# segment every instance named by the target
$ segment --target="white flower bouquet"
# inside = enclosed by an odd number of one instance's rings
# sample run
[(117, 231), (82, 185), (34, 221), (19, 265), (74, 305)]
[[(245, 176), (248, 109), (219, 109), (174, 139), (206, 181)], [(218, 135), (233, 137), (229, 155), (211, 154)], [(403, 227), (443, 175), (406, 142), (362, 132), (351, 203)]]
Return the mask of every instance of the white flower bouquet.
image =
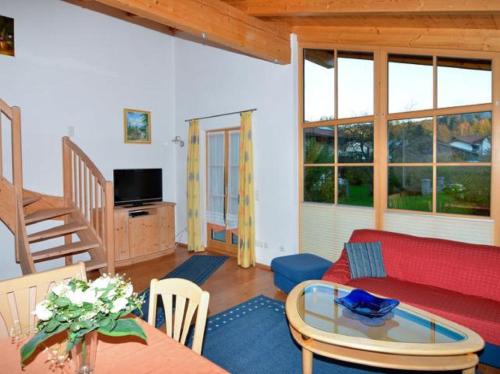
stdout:
[(68, 341), (66, 347), (66, 353), (82, 342), (86, 334), (93, 331), (110, 336), (125, 336), (132, 335), (146, 340), (146, 334), (133, 318), (122, 318), (141, 306), (143, 302), (143, 297), (139, 297), (133, 290), (132, 284), (124, 280), (122, 276), (113, 277), (105, 275), (93, 281), (88, 282), (76, 279), (72, 279), (68, 281), (59, 283), (52, 287), (45, 300), (36, 305), (35, 313), (38, 319), (37, 332), (21, 349), (21, 358), (22, 364), (30, 357), (39, 345), (52, 336), (68, 329)]

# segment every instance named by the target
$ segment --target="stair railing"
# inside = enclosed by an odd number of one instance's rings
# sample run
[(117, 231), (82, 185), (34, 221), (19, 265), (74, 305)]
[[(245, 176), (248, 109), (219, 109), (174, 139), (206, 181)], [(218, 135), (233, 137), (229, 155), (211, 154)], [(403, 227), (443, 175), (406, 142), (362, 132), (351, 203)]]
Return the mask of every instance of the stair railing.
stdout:
[(112, 182), (106, 180), (102, 174), (86, 154), (74, 143), (67, 137), (63, 137), (63, 173), (64, 195), (65, 202), (68, 206), (73, 205), (78, 209), (96, 235), (106, 255), (107, 267), (107, 272), (113, 275), (115, 270), (113, 212), (114, 206), (114, 195)]
[[(11, 107), (0, 98), (0, 218), (15, 236), (16, 261), (21, 262), (21, 266), (26, 266), (20, 258), (20, 253), (28, 248), (20, 248), (27, 245), (26, 238), (21, 228), (24, 226), (24, 215), (22, 209), (23, 190), (22, 167), (21, 117), (20, 107)], [(10, 182), (6, 177), (4, 171), (4, 155), (2, 133), (2, 125), (10, 125), (10, 131), (12, 171), (11, 170), (12, 179)], [(2, 123), (2, 117), (6, 118), (8, 123)]]

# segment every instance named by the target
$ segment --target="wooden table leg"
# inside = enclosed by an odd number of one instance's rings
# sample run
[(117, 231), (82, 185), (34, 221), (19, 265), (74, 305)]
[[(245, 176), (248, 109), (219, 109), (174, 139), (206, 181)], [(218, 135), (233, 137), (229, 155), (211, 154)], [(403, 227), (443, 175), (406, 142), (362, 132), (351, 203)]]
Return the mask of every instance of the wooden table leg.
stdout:
[(462, 370), (462, 374), (475, 374), (475, 367), (471, 367), (473, 368), (470, 368)]
[[(303, 374), (312, 374), (313, 370), (313, 353), (305, 348), (303, 346), (302, 351), (302, 362)], [(470, 374), (465, 372), (464, 372), (464, 374)]]

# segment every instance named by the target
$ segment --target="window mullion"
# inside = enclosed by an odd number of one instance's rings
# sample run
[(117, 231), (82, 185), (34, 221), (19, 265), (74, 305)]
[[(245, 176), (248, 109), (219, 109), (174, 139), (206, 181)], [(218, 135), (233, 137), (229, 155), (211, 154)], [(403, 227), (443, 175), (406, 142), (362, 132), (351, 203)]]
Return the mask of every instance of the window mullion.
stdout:
[[(432, 212), (435, 213), (437, 212), (437, 155), (437, 116), (434, 112), (433, 119), (433, 163), (432, 186)], [(435, 54), (433, 57), (433, 110), (436, 110), (438, 107), (438, 84), (437, 57)]]
[(433, 116), (433, 169), (432, 192), (432, 212), (435, 213), (437, 212), (436, 206), (437, 208), (437, 116)]
[(338, 187), (338, 126), (335, 126), (334, 139), (334, 164), (335, 162), (334, 171), (334, 204), (337, 205), (338, 203), (338, 192), (339, 194)]
[(334, 119), (338, 119), (339, 118), (338, 111), (338, 51), (336, 48), (334, 51)]

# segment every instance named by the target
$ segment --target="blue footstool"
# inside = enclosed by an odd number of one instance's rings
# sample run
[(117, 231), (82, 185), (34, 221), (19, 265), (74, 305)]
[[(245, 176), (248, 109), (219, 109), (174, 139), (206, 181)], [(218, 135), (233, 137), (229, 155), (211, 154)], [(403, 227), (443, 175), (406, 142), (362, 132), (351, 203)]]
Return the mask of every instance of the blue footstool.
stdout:
[(333, 263), (321, 257), (312, 254), (304, 253), (302, 254), (298, 254), (279, 257), (273, 259), (271, 263), (271, 268), (274, 273), (274, 284), (285, 293), (289, 293), (296, 285), (306, 280), (320, 279), (326, 271)]

